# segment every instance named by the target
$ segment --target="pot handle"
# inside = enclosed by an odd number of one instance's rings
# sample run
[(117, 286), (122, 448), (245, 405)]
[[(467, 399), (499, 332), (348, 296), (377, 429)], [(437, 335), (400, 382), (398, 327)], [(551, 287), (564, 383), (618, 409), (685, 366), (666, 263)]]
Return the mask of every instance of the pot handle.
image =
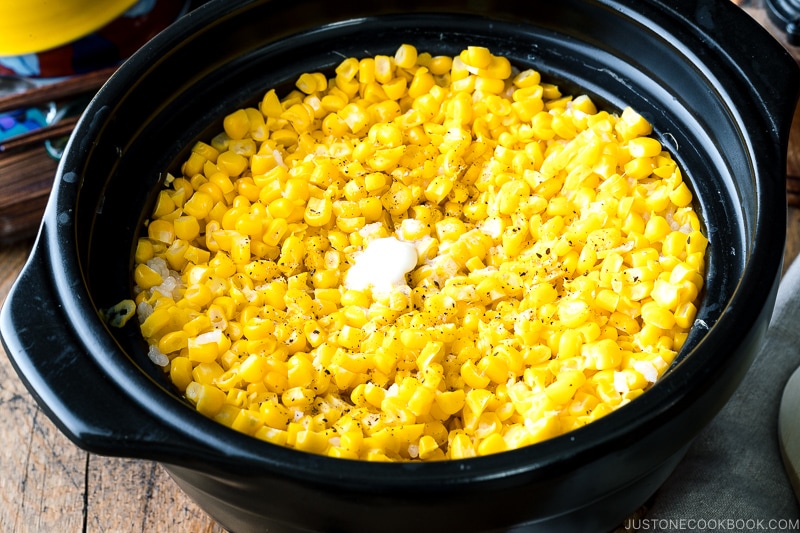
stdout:
[[(772, 135), (779, 140), (788, 138), (800, 92), (800, 71), (799, 60), (792, 55), (779, 40), (740, 7), (730, 2), (706, 2), (702, 9), (697, 10), (699, 28), (705, 27), (709, 20), (703, 21), (705, 10), (720, 10), (710, 18), (715, 21), (711, 42), (716, 42), (722, 53), (728, 54), (731, 64), (735, 66), (734, 78), (730, 85), (745, 84), (749, 94), (754, 95), (765, 111), (764, 116)], [(741, 17), (752, 27), (752, 31), (747, 32), (747, 38), (741, 38), (748, 26), (735, 24)], [(730, 31), (732, 27), (743, 31)]]
[(32, 253), (12, 287), (0, 312), (0, 338), (14, 368), (43, 411), (70, 440), (83, 449), (98, 454), (161, 460), (167, 457), (174, 458), (176, 449), (186, 461), (206, 455), (200, 443), (192, 441), (160, 424), (108, 377), (91, 356), (83, 350), (83, 345), (57, 301), (52, 283), (48, 277), (49, 259), (41, 234)]
[[(770, 124), (771, 131), (775, 138), (779, 140), (784, 139), (782, 150), (785, 152), (796, 108), (800, 94), (800, 69), (797, 61), (784, 50), (780, 49), (785, 55), (778, 58), (782, 63), (775, 62), (776, 67), (765, 73), (761, 65), (750, 65), (753, 70), (751, 81), (753, 94), (757, 94), (761, 98), (766, 111), (765, 115)], [(757, 80), (769, 80), (766, 84)]]

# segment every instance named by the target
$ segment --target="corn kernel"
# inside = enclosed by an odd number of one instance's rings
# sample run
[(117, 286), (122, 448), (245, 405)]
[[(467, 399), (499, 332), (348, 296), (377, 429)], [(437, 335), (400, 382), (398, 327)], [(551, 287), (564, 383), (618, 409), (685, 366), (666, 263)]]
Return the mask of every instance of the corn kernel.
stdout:
[(249, 119), (244, 109), (240, 109), (228, 115), (224, 118), (223, 125), (226, 134), (232, 139), (242, 139), (250, 130)]
[(201, 384), (192, 381), (186, 388), (186, 397), (195, 404), (197, 410), (204, 415), (210, 417), (214, 417), (220, 410), (225, 400), (225, 393), (213, 386)]
[[(240, 432), (279, 445), (333, 457), (377, 461), (464, 459), (534, 444), (594, 421), (643, 393), (674, 360), (696, 318), (708, 243), (679, 167), (652, 134), (651, 124), (630, 107), (617, 114), (598, 110), (590, 97), (567, 95), (533, 69), (513, 70), (510, 60), (473, 45), (452, 57), (431, 55), (405, 43), (392, 55), (343, 59), (330, 79), (318, 71), (301, 74), (287, 95), (268, 90), (258, 104), (223, 116), (222, 131), (208, 141), (195, 143), (178, 176), (156, 198), (145, 235), (136, 242), (133, 276), (138, 293), (126, 310), (133, 316), (138, 305), (141, 332), (156, 354), (165, 355), (164, 371), (200, 412)], [(391, 236), (413, 243), (420, 261), (399, 286), (388, 291), (347, 289), (346, 274), (370, 240)]]
[(415, 47), (407, 44), (403, 44), (397, 50), (394, 57), (394, 62), (396, 66), (400, 68), (409, 69), (415, 66), (417, 62), (418, 53)]
[(139, 287), (146, 289), (159, 285), (164, 281), (161, 275), (146, 264), (138, 264), (134, 271), (134, 280)]
[(171, 221), (160, 219), (151, 221), (148, 225), (148, 235), (151, 240), (162, 242), (160, 243), (170, 244), (174, 241), (175, 237), (174, 225)]

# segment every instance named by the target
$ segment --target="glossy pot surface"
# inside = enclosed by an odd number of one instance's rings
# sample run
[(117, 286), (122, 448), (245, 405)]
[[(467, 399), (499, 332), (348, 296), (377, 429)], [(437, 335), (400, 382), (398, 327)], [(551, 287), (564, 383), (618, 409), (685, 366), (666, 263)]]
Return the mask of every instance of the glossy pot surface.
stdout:
[[(180, 486), (220, 523), (231, 531), (600, 531), (612, 529), (651, 496), (677, 464), (693, 438), (723, 406), (744, 376), (766, 331), (780, 277), (786, 224), (785, 167), (788, 132), (800, 85), (798, 67), (785, 50), (733, 3), (714, 0), (667, 1), (623, 0), (381, 2), (371, 7), (359, 2), (289, 2), (213, 0), (175, 23), (126, 62), (92, 101), (67, 147), (34, 251), (2, 310), (2, 340), (19, 374), (50, 417), (79, 446), (98, 453), (153, 459), (164, 463)], [(587, 92), (609, 111), (632, 105), (654, 125), (655, 133), (683, 168), (709, 235), (708, 276), (695, 328), (675, 364), (652, 389), (621, 409), (581, 429), (528, 448), (481, 458), (428, 464), (377, 464), (333, 459), (277, 447), (237, 433), (203, 417), (181, 400), (150, 362), (136, 324), (110, 331), (97, 312), (131, 296), (132, 249), (167, 170), (173, 170), (194, 141), (218, 131), (224, 114), (256, 100), (270, 86), (284, 91), (300, 72), (330, 69), (345, 57), (393, 53), (402, 42), (436, 54), (455, 54), (468, 45), (483, 45), (520, 67), (532, 66), (569, 93)]]

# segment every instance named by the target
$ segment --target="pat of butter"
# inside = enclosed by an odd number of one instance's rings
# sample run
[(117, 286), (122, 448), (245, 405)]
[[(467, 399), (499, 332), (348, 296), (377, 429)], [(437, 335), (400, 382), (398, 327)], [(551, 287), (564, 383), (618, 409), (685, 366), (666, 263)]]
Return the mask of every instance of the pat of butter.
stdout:
[(405, 275), (416, 266), (418, 258), (416, 248), (413, 243), (402, 241), (394, 237), (386, 237), (370, 241), (365, 249), (355, 258), (355, 262), (348, 272), (345, 281), (345, 288), (359, 290), (370, 288), (377, 292), (387, 292), (396, 287), (406, 285)]

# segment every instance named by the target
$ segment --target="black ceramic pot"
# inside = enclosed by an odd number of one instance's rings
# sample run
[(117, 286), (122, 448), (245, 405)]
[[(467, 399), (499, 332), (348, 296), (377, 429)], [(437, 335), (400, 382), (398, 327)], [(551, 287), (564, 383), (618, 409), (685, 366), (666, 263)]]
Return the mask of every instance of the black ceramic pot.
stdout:
[[(475, 531), (610, 531), (649, 498), (679, 462), (691, 441), (727, 401), (745, 374), (765, 334), (781, 272), (786, 220), (785, 169), (789, 128), (800, 85), (798, 67), (781, 46), (733, 3), (719, 0), (539, 0), (427, 1), (351, 2), (290, 2), (213, 0), (177, 22), (128, 60), (98, 93), (78, 125), (63, 158), (35, 248), (2, 311), (2, 340), (19, 374), (47, 414), (78, 446), (97, 453), (151, 459), (163, 463), (179, 485), (215, 519), (232, 531), (418, 532)], [(707, 282), (695, 329), (675, 364), (652, 389), (623, 408), (579, 430), (527, 448), (482, 458), (427, 464), (375, 464), (322, 457), (275, 446), (237, 433), (201, 416), (177, 396), (150, 363), (136, 324), (109, 331), (97, 312), (131, 296), (132, 248), (164, 177), (194, 141), (218, 130), (224, 114), (257, 98), (269, 87), (286, 88), (299, 72), (331, 68), (344, 57), (392, 53), (403, 42), (434, 53), (455, 54), (468, 45), (484, 45), (521, 67), (534, 66), (568, 92), (586, 91), (610, 111), (630, 104), (652, 122), (656, 133), (685, 170), (710, 238)]]

